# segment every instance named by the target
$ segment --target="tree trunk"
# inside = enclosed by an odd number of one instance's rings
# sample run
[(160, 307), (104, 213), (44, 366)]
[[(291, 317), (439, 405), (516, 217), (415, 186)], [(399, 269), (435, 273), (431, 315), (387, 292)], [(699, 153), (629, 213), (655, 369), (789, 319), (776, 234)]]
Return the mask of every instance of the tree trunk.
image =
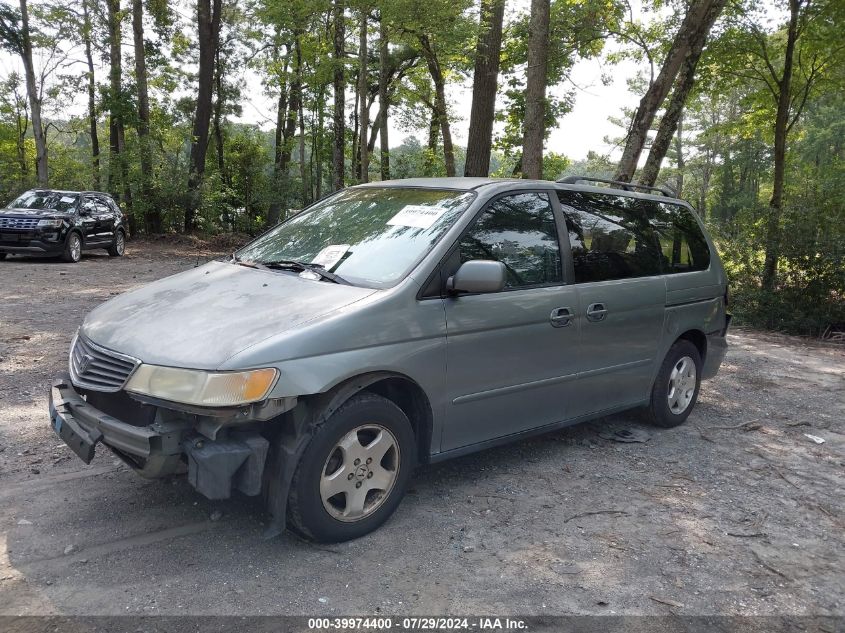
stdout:
[(88, 6), (89, 0), (83, 0), (82, 6), (83, 10), (83, 37), (86, 60), (88, 70), (87, 75), (88, 109), (89, 128), (91, 140), (92, 166), (92, 180), (94, 189), (99, 190), (101, 186), (100, 175), (100, 154), (96, 105), (96, 85), (92, 49), (92, 25)]
[(196, 109), (193, 123), (188, 186), (188, 198), (185, 211), (184, 226), (186, 232), (193, 230), (195, 223), (195, 215), (200, 203), (200, 191), (204, 175), (211, 115), (215, 60), (215, 55), (219, 42), (222, 0), (197, 0), (197, 17), (199, 52), (198, 58), (198, 85)]
[(685, 160), (683, 154), (683, 115), (681, 114), (678, 119), (677, 126), (677, 132), (675, 136), (675, 149), (677, 156), (676, 162), (677, 166), (676, 193), (677, 197), (681, 198), (683, 194), (685, 164)]
[(387, 30), (382, 18), (380, 24), (379, 53), (379, 84), (378, 88), (380, 109), (379, 124), (380, 152), (380, 176), (382, 180), (390, 180), (390, 174), (388, 126), (389, 108), (389, 75), (388, 71), (389, 57), (388, 39)]
[(302, 204), (303, 208), (309, 205), (310, 199), (310, 186), (308, 168), (306, 161), (305, 141), (306, 143), (305, 132), (304, 109), (301, 99), (300, 101), (298, 119), (299, 117), (299, 161), (301, 185), (302, 189), (301, 194)]
[(226, 168), (224, 149), (224, 136), (222, 128), (223, 118), (223, 110), (225, 99), (222, 77), (224, 71), (222, 67), (220, 53), (219, 43), (215, 53), (214, 92), (215, 97), (213, 108), (213, 133), (215, 144), (215, 153), (217, 161), (217, 168), (222, 182), (231, 188), (231, 179)]
[(480, 31), (476, 49), (476, 55), (473, 82), (473, 91), (464, 176), (487, 176), (489, 172), (498, 75), (500, 58), (505, 0), (481, 0)]
[(30, 35), (27, 0), (20, 0), (21, 18), (21, 48), (20, 53), (25, 71), (26, 85), (33, 131), (36, 147), (36, 175), (38, 186), (47, 187), (49, 179), (48, 170), (48, 152), (45, 133), (41, 116), (41, 100), (35, 76)]
[(448, 116), (447, 104), (445, 94), (445, 81), (440, 63), (427, 35), (419, 35), (419, 40), (422, 46), (422, 51), (427, 63), (428, 69), (435, 86), (435, 112), (443, 139), (443, 149), (446, 172), (448, 177), (456, 176), (454, 152)]
[(652, 187), (656, 182), (660, 167), (677, 128), (688, 97), (695, 83), (695, 72), (706, 43), (710, 30), (724, 7), (725, 2), (718, 0), (711, 4), (709, 9), (705, 14), (702, 24), (689, 44), (690, 48), (682, 63), (670, 100), (659, 126), (638, 182)]
[(286, 122), (283, 128), (279, 169), (281, 174), (286, 177), (293, 154), (293, 141), (297, 127), (297, 117), (300, 111), (302, 95), (302, 59), (300, 41), (301, 33), (296, 33), (294, 43), (294, 57), (295, 67), (294, 76), (290, 85)]
[(424, 175), (428, 177), (435, 176), (435, 158), (437, 149), (437, 145), (439, 133), (439, 117), (436, 110), (432, 109), (432, 113), (429, 125), (429, 130), (427, 148), (424, 159), (424, 166), (423, 164)]
[(614, 179), (626, 182), (630, 182), (637, 167), (640, 155), (647, 139), (648, 132), (658, 110), (668, 94), (682, 65), (690, 52), (691, 46), (697, 39), (701, 30), (709, 31), (709, 26), (705, 29), (708, 15), (713, 15), (710, 27), (728, 0), (697, 0), (688, 10), (668, 52), (657, 78), (653, 81), (642, 98), (632, 120), (626, 140), (626, 144)]
[[(274, 199), (269, 206), (267, 222), (268, 227), (274, 226), (279, 222), (281, 209), (281, 201), (280, 196), (282, 184), (285, 176), (282, 171), (281, 164), (283, 145), (283, 131), (287, 117), (288, 97), (287, 87), (283, 82), (279, 88), (279, 97), (277, 103), (277, 115), (274, 140), (274, 185), (275, 194)], [(287, 49), (283, 64), (283, 76), (287, 76), (290, 54), (290, 45)]]
[(321, 85), (318, 90), (317, 129), (314, 135), (315, 139), (315, 144), (314, 155), (316, 160), (315, 173), (314, 199), (319, 201), (322, 197), (323, 161), (324, 119), (325, 107), (325, 89)]
[(152, 149), (149, 139), (149, 130), (150, 112), (148, 94), (143, 25), (143, 0), (133, 0), (133, 33), (138, 104), (138, 122), (137, 129), (140, 152), (141, 184), (141, 206), (144, 216), (145, 229), (150, 233), (160, 233), (162, 229), (161, 224), (161, 215), (158, 207), (152, 199), (152, 164), (151, 155)]
[(336, 191), (344, 188), (345, 154), (345, 75), (344, 71), (345, 61), (344, 41), (345, 37), (344, 12), (344, 5), (342, 0), (335, 0), (333, 9), (334, 31), (334, 63), (333, 84), (334, 100), (333, 123), (332, 176), (332, 189)]
[(360, 162), (360, 182), (365, 183), (369, 181), (369, 158), (367, 133), (369, 128), (369, 115), (367, 97), (368, 88), (367, 39), (367, 8), (363, 7), (361, 11), (361, 21), (359, 43), (359, 71), (358, 82), (359, 104), (359, 126), (360, 138), (359, 142)]
[(120, 176), (118, 128), (120, 117), (119, 101), (121, 97), (121, 76), (122, 72), (121, 51), (120, 0), (106, 0), (109, 47), (109, 156), (108, 189), (115, 197), (119, 197), (119, 184)]
[(762, 287), (764, 291), (770, 292), (774, 290), (776, 284), (778, 260), (780, 249), (780, 221), (782, 212), (787, 143), (792, 92), (791, 88), (796, 45), (799, 35), (798, 21), (803, 0), (789, 0), (790, 12), (782, 75), (778, 87), (777, 110), (774, 129), (774, 168), (772, 196), (769, 205), (769, 213), (766, 225), (766, 240), (764, 266), (762, 273)]
[(522, 177), (537, 179), (542, 178), (543, 145), (545, 134), (545, 95), (547, 79), (547, 67), (549, 38), (550, 0), (532, 0), (528, 42), (528, 59), (522, 161)]

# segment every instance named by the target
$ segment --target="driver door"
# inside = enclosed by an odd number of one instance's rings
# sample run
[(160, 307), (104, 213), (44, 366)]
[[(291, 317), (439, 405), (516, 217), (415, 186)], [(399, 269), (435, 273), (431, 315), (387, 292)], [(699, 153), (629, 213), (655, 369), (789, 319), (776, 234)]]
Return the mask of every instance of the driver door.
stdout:
[(450, 275), (464, 262), (473, 259), (490, 259), (503, 262), (507, 269), (507, 284), (504, 291), (484, 294), (465, 294), (444, 299), (447, 325), (447, 408), (441, 450), (447, 451), (517, 433), (563, 420), (567, 417), (567, 404), (575, 383), (578, 344), (577, 297), (574, 287), (565, 285), (556, 212), (549, 193), (519, 191), (495, 198), (463, 235), (446, 266)]

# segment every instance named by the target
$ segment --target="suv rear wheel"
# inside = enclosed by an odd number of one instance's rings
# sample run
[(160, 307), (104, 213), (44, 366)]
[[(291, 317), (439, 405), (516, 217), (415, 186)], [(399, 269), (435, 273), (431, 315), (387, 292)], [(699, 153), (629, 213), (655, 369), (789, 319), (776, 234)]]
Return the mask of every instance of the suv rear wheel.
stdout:
[(414, 434), (407, 416), (391, 401), (372, 393), (361, 393), (352, 397), (328, 418), (315, 433), (301, 458), (291, 485), (288, 517), (291, 527), (306, 538), (322, 542), (339, 542), (360, 537), (374, 530), (387, 520), (398, 506), (404, 494), (415, 463), (416, 445)]
[(69, 234), (66, 240), (65, 247), (62, 257), (63, 260), (70, 263), (75, 263), (81, 260), (82, 244), (80, 234), (74, 231)]
[(125, 235), (122, 230), (118, 230), (115, 234), (112, 245), (107, 250), (108, 254), (113, 257), (119, 257), (124, 255), (125, 249)]
[(659, 371), (652, 389), (651, 400), (646, 412), (647, 420), (660, 427), (669, 428), (682, 424), (690, 414), (697, 400), (700, 388), (701, 364), (700, 354), (696, 346), (689, 341), (682, 339), (675, 342), (669, 350)]

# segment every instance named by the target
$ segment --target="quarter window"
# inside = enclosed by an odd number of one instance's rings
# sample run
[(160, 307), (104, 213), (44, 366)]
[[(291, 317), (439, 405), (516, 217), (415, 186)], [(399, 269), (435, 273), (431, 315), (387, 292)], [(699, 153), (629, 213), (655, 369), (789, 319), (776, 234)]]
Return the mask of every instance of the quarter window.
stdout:
[(559, 243), (551, 203), (547, 193), (520, 193), (495, 199), (476, 221), (474, 225), (460, 241), (459, 250), (461, 262), (477, 259), (501, 261), (507, 268), (507, 287), (512, 288), (562, 283), (562, 273)]
[(656, 212), (652, 219), (652, 224), (658, 233), (661, 245), (661, 250), (669, 273), (675, 273), (705, 270), (709, 267), (710, 259), (710, 253), (708, 245), (700, 227), (694, 216), (687, 208), (680, 205), (665, 203), (653, 203), (656, 208)]

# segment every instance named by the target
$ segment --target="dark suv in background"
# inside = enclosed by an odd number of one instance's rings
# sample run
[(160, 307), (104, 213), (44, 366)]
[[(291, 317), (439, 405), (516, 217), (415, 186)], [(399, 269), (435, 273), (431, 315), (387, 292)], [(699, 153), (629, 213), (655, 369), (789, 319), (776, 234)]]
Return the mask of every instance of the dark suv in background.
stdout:
[(117, 204), (108, 194), (88, 191), (78, 192), (50, 190), (29, 190), (0, 210), (0, 261), (9, 254), (53, 255), (60, 256), (67, 262), (79, 262), (83, 250), (106, 249), (111, 256), (123, 256), (127, 233), (123, 214)]

